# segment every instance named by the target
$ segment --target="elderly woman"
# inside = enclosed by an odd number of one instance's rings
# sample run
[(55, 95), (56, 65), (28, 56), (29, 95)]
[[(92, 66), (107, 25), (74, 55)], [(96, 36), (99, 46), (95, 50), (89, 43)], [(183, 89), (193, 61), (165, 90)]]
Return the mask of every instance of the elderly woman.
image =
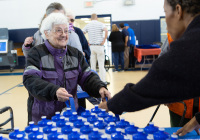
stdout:
[[(200, 0), (164, 0), (164, 8), (167, 26), (168, 31), (174, 41), (170, 45), (170, 50), (166, 53), (157, 59), (153, 64), (147, 75), (140, 81), (136, 84), (127, 84), (122, 91), (121, 91), (106, 103), (101, 103), (99, 106), (115, 113), (120, 114), (124, 111), (129, 112), (136, 111), (155, 105), (165, 103), (170, 103), (199, 96), (200, 96), (200, 73), (199, 75), (200, 65), (199, 61), (200, 53)], [(197, 113), (193, 119), (184, 128), (177, 132), (177, 134), (184, 135), (188, 132), (194, 129), (198, 130), (200, 122), (200, 113)]]
[(79, 84), (85, 92), (86, 91), (89, 95), (96, 97), (101, 97), (104, 99), (106, 95), (109, 99), (111, 94), (107, 91), (106, 86), (99, 78), (96, 74), (92, 72), (90, 68), (86, 62), (82, 53), (75, 48), (66, 45), (68, 40), (68, 22), (66, 16), (61, 13), (52, 13), (44, 19), (41, 25), (40, 31), (45, 41), (44, 43), (32, 48), (28, 54), (26, 68), (23, 77), (23, 82), (30, 94), (28, 102), (28, 109), (29, 121), (33, 120), (36, 124), (41, 118), (44, 114), (49, 120), (54, 115), (56, 111), (61, 111), (65, 106), (66, 108), (65, 102), (70, 98), (68, 97), (73, 97), (75, 101), (75, 107), (78, 108), (77, 97), (77, 84)]

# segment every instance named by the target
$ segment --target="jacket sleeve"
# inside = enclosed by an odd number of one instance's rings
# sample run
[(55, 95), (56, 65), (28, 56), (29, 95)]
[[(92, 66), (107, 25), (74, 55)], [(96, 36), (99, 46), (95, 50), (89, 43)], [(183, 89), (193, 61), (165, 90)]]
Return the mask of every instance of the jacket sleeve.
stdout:
[(85, 60), (83, 55), (81, 53), (79, 56), (80, 64), (79, 72), (80, 70), (79, 79), (79, 85), (81, 85), (81, 88), (89, 94), (90, 96), (99, 98), (100, 97), (101, 97), (99, 93), (99, 91), (101, 87), (105, 87), (106, 89), (106, 86), (104, 82), (102, 82), (97, 74), (91, 70), (88, 64)]
[[(200, 86), (199, 78), (200, 78), (199, 74), (199, 70), (200, 66), (198, 60), (194, 59), (194, 58), (199, 56), (199, 52), (195, 50), (195, 45), (192, 47), (189, 43), (184, 41), (185, 45), (179, 45), (183, 41), (179, 41), (175, 47), (175, 45), (166, 53), (154, 61), (151, 68), (146, 76), (140, 81), (135, 85), (130, 83), (125, 86), (122, 90), (111, 99), (107, 103), (109, 110), (117, 114), (120, 114), (125, 111), (130, 112), (136, 111), (147, 108), (151, 106), (160, 104), (169, 103), (175, 102), (192, 98), (200, 96), (199, 92)], [(186, 49), (189, 45), (190, 49)], [(171, 45), (175, 44), (174, 41)]]
[(40, 57), (38, 52), (34, 46), (30, 51), (27, 58), (27, 65), (24, 72), (23, 77), (23, 83), (24, 85), (31, 95), (40, 100), (46, 101), (50, 101), (55, 100), (57, 99), (56, 94), (56, 92), (59, 87), (59, 86), (53, 84), (42, 79), (42, 72), (40, 68)]

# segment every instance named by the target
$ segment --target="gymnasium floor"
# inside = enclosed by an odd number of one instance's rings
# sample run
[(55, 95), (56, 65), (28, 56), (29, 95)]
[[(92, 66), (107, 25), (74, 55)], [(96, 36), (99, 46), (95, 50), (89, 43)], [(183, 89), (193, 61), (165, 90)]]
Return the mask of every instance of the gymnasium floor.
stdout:
[[(20, 128), (20, 130), (24, 130), (27, 124), (27, 102), (28, 94), (26, 89), (25, 88), (22, 83), (22, 74), (23, 70), (19, 70), (15, 69), (12, 73), (14, 74), (9, 76), (10, 72), (9, 70), (0, 70), (0, 108), (7, 106), (11, 106), (14, 112), (14, 126)], [(108, 88), (112, 95), (116, 94), (119, 91), (126, 85), (124, 84), (131, 82), (131, 83), (135, 83), (137, 82), (147, 74), (147, 71), (134, 71), (116, 72), (112, 72), (112, 69), (108, 69), (110, 70), (107, 72), (106, 71), (107, 81), (110, 81), (110, 85), (108, 85)], [(134, 122), (136, 126), (141, 127), (145, 127), (150, 119), (156, 107), (156, 106), (143, 110), (132, 113), (126, 113), (120, 116), (126, 118), (124, 119), (130, 122)], [(167, 107), (163, 105), (162, 104), (156, 115), (153, 121), (154, 122), (156, 126), (163, 127), (170, 127), (169, 116), (169, 112)], [(0, 123), (4, 122), (5, 120), (9, 118), (9, 112), (5, 112), (7, 113), (0, 114)], [(87, 103), (87, 108), (89, 109), (93, 108), (93, 105), (88, 102)], [(4, 128), (8, 128), (10, 127), (10, 123), (3, 127)]]

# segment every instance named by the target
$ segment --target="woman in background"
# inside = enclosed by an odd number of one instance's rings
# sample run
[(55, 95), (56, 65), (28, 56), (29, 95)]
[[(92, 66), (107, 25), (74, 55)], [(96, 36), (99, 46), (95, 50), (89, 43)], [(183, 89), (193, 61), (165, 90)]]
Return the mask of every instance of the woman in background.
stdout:
[(119, 30), (119, 29), (116, 24), (113, 24), (112, 27), (112, 31), (109, 37), (109, 41), (111, 42), (112, 52), (114, 56), (114, 60), (115, 70), (113, 70), (117, 72), (119, 71), (118, 67), (119, 61), (121, 64), (121, 70), (124, 70), (124, 42), (122, 38), (122, 34)]

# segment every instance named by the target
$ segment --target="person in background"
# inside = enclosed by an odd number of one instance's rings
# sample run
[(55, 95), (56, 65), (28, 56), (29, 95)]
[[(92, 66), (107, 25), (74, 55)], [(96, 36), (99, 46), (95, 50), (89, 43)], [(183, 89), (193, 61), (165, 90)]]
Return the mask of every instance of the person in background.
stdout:
[(80, 28), (74, 26), (75, 16), (71, 10), (70, 9), (66, 9), (66, 15), (68, 16), (69, 20), (69, 21), (72, 25), (74, 30), (77, 34), (79, 36), (80, 42), (82, 46), (83, 53), (88, 63), (90, 62), (90, 57), (91, 53), (87, 40), (85, 36)]
[(53, 117), (58, 110), (60, 113), (65, 106), (66, 108), (65, 101), (69, 100), (69, 97), (73, 97), (75, 102), (76, 109), (78, 108), (77, 95), (77, 84), (78, 84), (91, 96), (97, 97), (101, 97), (105, 102), (105, 95), (109, 100), (111, 97), (110, 92), (106, 88), (105, 83), (100, 80), (97, 74), (92, 72), (83, 55), (78, 49), (68, 46), (67, 47), (68, 35), (68, 21), (65, 15), (61, 13), (52, 13), (43, 20), (41, 26), (40, 31), (44, 39), (44, 43), (32, 48), (28, 54), (26, 67), (23, 76), (23, 83), (25, 87), (29, 92), (32, 97), (31, 100), (28, 100), (29, 105), (28, 108), (28, 114), (29, 118), (28, 121), (34, 121), (36, 124), (41, 118), (41, 116), (47, 116), (47, 119), (51, 119), (52, 115)]
[(76, 32), (75, 34), (75, 31), (73, 27), (73, 25), (69, 19), (69, 34), (68, 45), (69, 45), (73, 47), (75, 46), (77, 49), (83, 53), (82, 46), (80, 42), (79, 36), (78, 36)]
[[(39, 30), (34, 34), (34, 36), (32, 37), (27, 37), (25, 40), (23, 45), (22, 46), (22, 50), (25, 57), (27, 57), (29, 50), (33, 47), (43, 43), (44, 41), (44, 40), (41, 36), (41, 34)], [(47, 6), (46, 13), (42, 19), (41, 23), (43, 21), (45, 17), (54, 12), (60, 12), (64, 14), (66, 13), (64, 8), (60, 3), (54, 2), (55, 3), (51, 3), (48, 7)]]
[(134, 55), (135, 41), (136, 43), (135, 38), (135, 34), (133, 29), (129, 27), (129, 25), (130, 24), (126, 23), (124, 25), (127, 30), (129, 33), (130, 46), (129, 55), (129, 68), (135, 68), (135, 63), (136, 59)]
[(120, 23), (119, 26), (120, 27), (122, 31), (122, 35), (124, 43), (125, 43), (124, 58), (124, 69), (127, 70), (128, 70), (129, 66), (129, 52), (130, 46), (129, 33), (126, 28), (125, 29), (124, 23)]
[(109, 38), (110, 43), (111, 41), (112, 52), (114, 56), (114, 60), (115, 70), (117, 72), (119, 71), (118, 67), (119, 61), (121, 64), (121, 69), (123, 72), (124, 68), (124, 42), (122, 38), (122, 34), (119, 30), (119, 29), (116, 24), (113, 24), (112, 26), (112, 30), (110, 35)]
[[(105, 63), (104, 64), (105, 60), (104, 45), (104, 44), (107, 38), (108, 31), (107, 30), (106, 26), (102, 23), (96, 20), (98, 19), (96, 14), (95, 13), (91, 15), (91, 22), (84, 27), (83, 30), (83, 34), (88, 33), (89, 37), (89, 41), (91, 52), (91, 56), (90, 61), (91, 69), (95, 70), (96, 72), (96, 64), (98, 60), (99, 71), (99, 75), (101, 80), (105, 82), (107, 85), (110, 84), (110, 83), (106, 81), (106, 72), (104, 67)], [(104, 38), (103, 36), (103, 32), (105, 32)]]
[[(130, 112), (136, 111), (147, 108), (154, 105), (162, 104), (171, 103), (184, 100), (189, 99), (200, 96), (200, 76), (199, 72), (200, 66), (199, 60), (200, 52), (200, 9), (200, 0), (182, 0), (181, 2), (178, 0), (164, 0), (164, 7), (165, 15), (167, 26), (168, 31), (174, 41), (170, 45), (170, 50), (158, 58), (154, 61), (151, 68), (145, 77), (135, 84), (129, 83), (124, 87), (124, 89), (117, 94), (111, 99), (107, 102), (102, 103), (98, 106), (107, 110), (109, 110), (116, 114), (121, 114), (125, 111)], [(182, 136), (195, 129), (199, 135), (200, 121), (200, 112), (198, 112), (186, 125), (175, 133)]]

